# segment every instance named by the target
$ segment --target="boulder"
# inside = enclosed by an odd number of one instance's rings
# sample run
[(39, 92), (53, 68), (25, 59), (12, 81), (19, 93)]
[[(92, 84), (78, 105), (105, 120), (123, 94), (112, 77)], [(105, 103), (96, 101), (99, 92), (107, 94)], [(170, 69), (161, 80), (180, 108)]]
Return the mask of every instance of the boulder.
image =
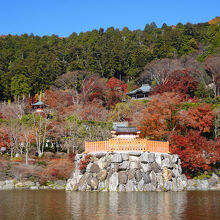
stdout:
[(129, 180), (126, 185), (126, 191), (136, 191), (135, 185), (133, 181)]
[(173, 190), (172, 189), (172, 182), (170, 181), (168, 181), (164, 183), (164, 190), (167, 191)]
[(118, 172), (119, 168), (119, 163), (112, 163), (111, 166), (111, 170), (112, 168), (114, 172)]
[(119, 166), (119, 170), (125, 170), (129, 169), (130, 165), (129, 167), (129, 161), (123, 161)]
[(140, 170), (136, 170), (135, 173), (135, 178), (138, 183), (142, 178), (142, 175)]
[(119, 186), (119, 190), (118, 188), (119, 192), (127, 191), (126, 190), (126, 189), (124, 185), (122, 184), (120, 184)]
[(164, 168), (163, 169), (163, 177), (165, 181), (168, 181), (172, 179), (172, 174), (171, 170), (170, 170), (166, 167)]
[(152, 163), (153, 162), (155, 161), (155, 153), (149, 153), (148, 156), (148, 162)]
[(87, 173), (86, 173), (80, 178), (79, 183), (79, 190), (82, 191), (86, 191), (87, 187), (87, 182), (89, 185), (90, 181), (91, 177), (92, 177), (91, 174)]
[(116, 172), (112, 174), (109, 180), (109, 191), (117, 191), (118, 183), (118, 173)]
[(23, 186), (25, 186), (23, 182), (19, 182), (15, 184), (15, 188), (25, 187)]
[(143, 179), (141, 180), (139, 181), (141, 182), (139, 182), (137, 187), (138, 191), (143, 191), (144, 189), (144, 183), (145, 183)]
[(197, 180), (198, 185), (197, 188), (199, 190), (206, 190), (210, 187), (209, 186), (208, 180)]
[(130, 169), (128, 172), (128, 179), (132, 179), (135, 178), (135, 170), (134, 169)]
[(98, 180), (96, 177), (92, 177), (90, 181), (90, 184), (92, 189), (97, 190), (98, 188), (99, 181)]
[(172, 176), (177, 178), (178, 177), (180, 176), (179, 170), (176, 168), (175, 167), (172, 171)]
[(172, 165), (169, 158), (164, 158), (166, 159), (162, 160), (162, 168), (167, 167), (167, 168), (171, 168), (172, 166)]
[(184, 189), (183, 183), (181, 177), (178, 177), (177, 180), (177, 191), (183, 191)]
[(209, 187), (213, 187), (216, 186), (217, 182), (218, 184), (218, 176), (214, 173), (213, 173), (211, 178), (209, 179), (208, 180)]
[(142, 153), (142, 155), (140, 157), (141, 162), (144, 163), (148, 163), (148, 154), (149, 153), (146, 152)]
[(131, 156), (135, 156), (138, 157), (143, 153), (139, 151), (134, 151), (132, 152), (127, 153)]
[(161, 167), (155, 162), (154, 161), (151, 165), (151, 170), (155, 172), (156, 173), (162, 172), (161, 171)]
[(172, 191), (176, 192), (177, 190), (178, 192), (177, 182), (175, 178), (172, 178)]
[(150, 176), (144, 173), (142, 174), (143, 178), (145, 184), (149, 184), (151, 181), (150, 177), (148, 177)]
[(98, 173), (100, 170), (100, 168), (98, 164), (94, 163), (93, 163), (90, 168), (90, 172), (94, 173)]
[(171, 162), (173, 163), (177, 163), (179, 156), (176, 154), (172, 155), (171, 156)]
[(129, 160), (129, 156), (128, 153), (123, 153), (121, 154), (122, 158), (123, 161), (128, 161)]
[(157, 181), (156, 180), (156, 175), (154, 171), (151, 171), (150, 175), (149, 176), (152, 184), (155, 185), (156, 185)]
[(5, 181), (5, 185), (2, 186), (2, 189), (6, 190), (10, 190), (15, 188), (15, 187), (13, 182), (9, 182)]
[(155, 161), (160, 167), (162, 162), (161, 155), (161, 154), (157, 153), (159, 154), (155, 154)]
[(95, 157), (99, 159), (100, 158), (105, 157), (106, 153), (98, 152), (100, 153), (95, 153), (95, 155), (94, 153)]
[(156, 176), (156, 180), (158, 184), (158, 185), (162, 187), (164, 184), (163, 175), (161, 173), (157, 173)]
[(31, 181), (25, 181), (24, 184), (24, 186), (29, 186), (27, 187), (34, 186), (35, 186), (35, 183)]
[(90, 172), (91, 166), (94, 164), (90, 162), (87, 166), (86, 169), (87, 172)]
[(66, 185), (66, 181), (64, 180), (57, 180), (53, 182), (55, 183), (53, 184), (58, 185), (62, 185), (62, 186)]
[(112, 163), (121, 163), (122, 161), (122, 157), (120, 153), (116, 153), (112, 155), (111, 160)]
[[(30, 189), (33, 190), (38, 190), (40, 188), (37, 186), (31, 186)], [(63, 186), (62, 189), (65, 189), (65, 186)]]
[(155, 191), (156, 189), (154, 185), (152, 184), (145, 184), (143, 188), (144, 191)]
[(145, 172), (146, 173), (152, 171), (151, 164), (147, 163), (148, 164), (141, 163), (141, 167), (144, 173)]
[(74, 161), (78, 161), (81, 160), (82, 156), (82, 154), (76, 154), (74, 158)]
[(99, 182), (98, 189), (100, 191), (107, 191), (105, 182)]
[(135, 162), (130, 162), (130, 168), (135, 169), (140, 169), (141, 167), (140, 162), (138, 161), (133, 161)]
[(126, 184), (128, 179), (128, 176), (126, 171), (120, 171), (118, 174), (119, 183), (122, 184)]
[(141, 154), (140, 159), (142, 163), (151, 163), (155, 161), (155, 154), (153, 153), (149, 153), (145, 152)]
[(129, 156), (129, 161), (132, 162), (140, 161), (140, 157), (136, 156)]
[(100, 168), (101, 169), (105, 169), (106, 168), (108, 164), (105, 157), (100, 158), (97, 162), (96, 160), (96, 162)]
[(187, 190), (196, 190), (196, 189), (198, 185), (197, 181), (193, 179), (189, 179), (187, 182)]
[(97, 177), (100, 181), (104, 181), (106, 179), (107, 175), (107, 171), (106, 170), (101, 170), (97, 175)]
[(112, 169), (111, 169), (108, 171), (107, 180), (109, 180), (113, 173), (114, 173)]

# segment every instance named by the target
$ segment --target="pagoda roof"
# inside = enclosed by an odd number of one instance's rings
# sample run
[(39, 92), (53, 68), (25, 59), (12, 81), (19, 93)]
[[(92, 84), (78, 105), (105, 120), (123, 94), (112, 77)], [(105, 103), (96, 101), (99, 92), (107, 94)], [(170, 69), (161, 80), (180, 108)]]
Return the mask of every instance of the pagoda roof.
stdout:
[(137, 92), (141, 92), (146, 93), (150, 92), (151, 87), (147, 84), (143, 84), (140, 88), (134, 90), (126, 94), (129, 95), (136, 94)]
[(44, 102), (40, 101), (37, 102), (31, 105), (36, 106), (45, 105)]

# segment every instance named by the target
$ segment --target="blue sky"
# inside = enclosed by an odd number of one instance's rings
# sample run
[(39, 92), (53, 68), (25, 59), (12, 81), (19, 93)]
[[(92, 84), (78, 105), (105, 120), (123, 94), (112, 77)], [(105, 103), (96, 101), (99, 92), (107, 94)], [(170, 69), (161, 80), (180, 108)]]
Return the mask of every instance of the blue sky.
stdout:
[(205, 22), (217, 16), (220, 16), (220, 0), (0, 0), (0, 35), (5, 34), (18, 34), (31, 33), (42, 36), (55, 34), (61, 36), (68, 36), (74, 32), (79, 33), (101, 28), (101, 27), (105, 29), (112, 26), (120, 29), (127, 26), (130, 30), (140, 29), (144, 29), (146, 23), (151, 23), (153, 20), (159, 28), (164, 22), (170, 25), (174, 25), (181, 21), (184, 25), (187, 21), (193, 23)]

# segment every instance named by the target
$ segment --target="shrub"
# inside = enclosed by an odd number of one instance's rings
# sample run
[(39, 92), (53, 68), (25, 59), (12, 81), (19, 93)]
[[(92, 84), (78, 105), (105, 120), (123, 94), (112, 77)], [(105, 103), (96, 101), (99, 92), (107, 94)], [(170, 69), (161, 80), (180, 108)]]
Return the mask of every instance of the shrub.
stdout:
[(85, 169), (86, 169), (86, 168), (89, 163), (91, 159), (91, 155), (86, 155), (85, 158), (80, 160), (79, 165), (79, 170), (81, 171)]
[(73, 169), (73, 164), (72, 160), (68, 159), (54, 159), (50, 161), (49, 161), (47, 166), (42, 173), (41, 175), (40, 173), (40, 182), (43, 183), (47, 182), (48, 181), (54, 181), (58, 179), (60, 179), (65, 180), (69, 178), (72, 173)]

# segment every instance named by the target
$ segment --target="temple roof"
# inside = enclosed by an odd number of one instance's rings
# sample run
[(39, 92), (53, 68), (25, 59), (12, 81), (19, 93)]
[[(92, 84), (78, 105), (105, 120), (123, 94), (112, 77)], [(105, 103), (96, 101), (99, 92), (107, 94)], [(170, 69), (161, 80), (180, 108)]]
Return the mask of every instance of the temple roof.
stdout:
[(117, 127), (114, 131), (117, 133), (137, 133), (138, 131), (139, 130), (135, 127)]
[(37, 102), (31, 105), (36, 106), (45, 105), (44, 102), (40, 101)]
[(134, 90), (126, 94), (129, 95), (136, 94), (137, 92), (141, 92), (146, 93), (150, 92), (151, 87), (147, 84), (143, 84), (140, 88)]

